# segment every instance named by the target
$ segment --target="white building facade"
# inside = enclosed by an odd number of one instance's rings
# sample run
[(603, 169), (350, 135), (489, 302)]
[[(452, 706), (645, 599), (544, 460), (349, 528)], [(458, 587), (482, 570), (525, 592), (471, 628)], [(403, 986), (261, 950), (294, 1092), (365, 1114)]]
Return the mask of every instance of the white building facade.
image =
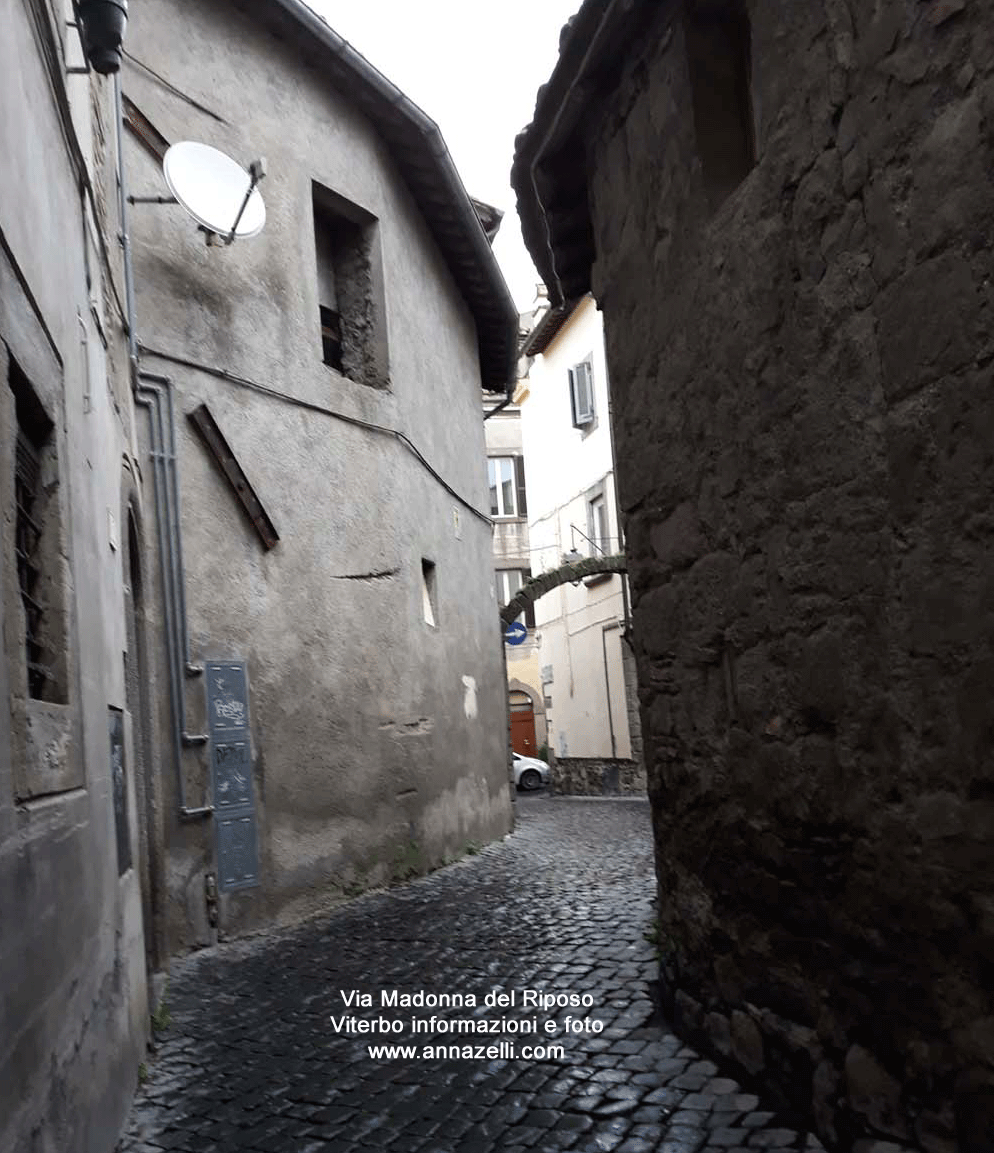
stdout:
[[(558, 568), (567, 557), (613, 555), (623, 551), (616, 499), (610, 421), (610, 402), (600, 313), (589, 296), (568, 310), (540, 310), (522, 351), (530, 358), (527, 377), (519, 391), (528, 495), (528, 529), (534, 575)], [(557, 785), (567, 791), (627, 791), (643, 787), (635, 685), (630, 651), (623, 635), (627, 616), (626, 578), (619, 574), (599, 574), (575, 584), (564, 584), (535, 601), (536, 631), (549, 746), (559, 763)]]

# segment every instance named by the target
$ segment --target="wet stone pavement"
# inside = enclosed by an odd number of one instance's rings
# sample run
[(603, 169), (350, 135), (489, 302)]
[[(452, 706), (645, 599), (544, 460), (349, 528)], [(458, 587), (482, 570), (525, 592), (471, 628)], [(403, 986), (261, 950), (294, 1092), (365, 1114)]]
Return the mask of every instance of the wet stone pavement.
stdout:
[[(362, 898), (300, 925), (197, 953), (173, 965), (167, 995), (170, 1023), (160, 1034), (120, 1148), (123, 1153), (256, 1151), (260, 1153), (489, 1153), (493, 1150), (691, 1153), (822, 1149), (816, 1139), (791, 1127), (668, 1031), (650, 994), (657, 968), (649, 930), (654, 884), (648, 805), (640, 800), (574, 800), (522, 795), (514, 835), (424, 879)], [(523, 1005), (527, 993), (587, 997), (588, 1007)], [(404, 994), (463, 994), (463, 1007), (404, 1004)], [(411, 1048), (409, 1055), (370, 1057), (371, 1044)], [(478, 1022), (504, 1020), (499, 1035), (468, 1032)], [(515, 1005), (485, 1005), (486, 994), (514, 992)], [(579, 1021), (582, 1032), (565, 1032), (567, 1016)], [(401, 1032), (382, 1033), (386, 1021), (400, 1021)], [(532, 1021), (538, 1032), (521, 1033), (521, 1023)]]

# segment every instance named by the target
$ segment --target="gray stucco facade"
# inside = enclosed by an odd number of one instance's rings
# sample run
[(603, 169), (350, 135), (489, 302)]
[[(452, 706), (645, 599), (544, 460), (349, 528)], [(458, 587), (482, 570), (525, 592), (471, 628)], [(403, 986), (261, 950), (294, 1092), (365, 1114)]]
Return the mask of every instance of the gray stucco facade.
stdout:
[[(492, 573), (481, 413), (479, 326), (386, 141), (350, 91), (333, 86), (309, 36), (222, 2), (191, 7), (163, 1), (143, 4), (132, 16), (129, 47), (123, 90), (133, 106), (169, 144), (191, 138), (220, 148), (244, 163), (265, 155), (267, 225), (258, 237), (212, 248), (177, 205), (135, 205), (130, 220), (142, 372), (168, 377), (175, 396), (188, 632), (193, 661), (240, 660), (247, 663), (259, 860), (258, 884), (211, 899), (218, 868), (211, 820), (179, 821), (175, 776), (160, 774), (156, 802), (161, 859), (158, 931), (168, 953), (280, 918), (299, 916), (337, 897), (430, 867), (507, 831), (511, 817), (506, 764), (506, 699)], [(323, 206), (366, 227), (372, 240), (365, 254), (375, 378), (322, 358), (320, 237)], [(187, 416), (206, 404), (280, 537), (268, 552)], [(132, 132), (125, 152), (129, 189), (134, 195), (167, 195), (158, 161)], [(189, 808), (210, 804), (209, 747), (191, 745), (180, 754)], [(190, 731), (204, 732), (204, 680), (189, 677), (184, 684)], [(172, 741), (161, 671), (157, 726)], [(335, 266), (344, 329), (343, 267)], [(174, 29), (183, 24), (184, 48), (177, 52)]]
[(604, 312), (649, 778), (655, 823), (663, 983), (676, 1023), (810, 1114), (832, 1147), (988, 1153), (994, 1131), (994, 922), (991, 729), (991, 538), (986, 529), (994, 483), (990, 391), (994, 104), (991, 8), (970, 3), (612, 3), (587, 0), (565, 38), (559, 65), (517, 150), (515, 182), (531, 250), (563, 300), (592, 289)]
[(0, 47), (0, 540), (0, 1026), (0, 1149), (28, 1153), (104, 1153), (113, 1147), (133, 1090), (145, 1042), (147, 1010), (130, 708), (126, 686), (122, 496), (132, 494), (140, 513), (122, 328), (114, 278), (120, 272), (114, 233), (112, 83), (94, 76), (65, 76), (64, 67), (82, 60), (60, 5), (18, 0), (6, 8)]

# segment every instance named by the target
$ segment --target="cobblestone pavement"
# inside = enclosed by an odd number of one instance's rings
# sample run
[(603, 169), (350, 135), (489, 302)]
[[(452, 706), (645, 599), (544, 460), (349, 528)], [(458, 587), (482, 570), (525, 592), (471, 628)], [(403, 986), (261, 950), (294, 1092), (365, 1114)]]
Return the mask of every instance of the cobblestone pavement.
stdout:
[[(493, 1150), (556, 1150), (681, 1153), (822, 1149), (814, 1138), (788, 1127), (753, 1096), (669, 1033), (655, 1012), (650, 985), (657, 973), (653, 946), (647, 938), (654, 887), (648, 806), (642, 801), (567, 800), (525, 795), (518, 800), (518, 826), (513, 836), (456, 865), (398, 889), (367, 896), (300, 926), (199, 953), (174, 965), (167, 994), (171, 1023), (161, 1036), (120, 1148), (124, 1153), (256, 1151), (260, 1153), (489, 1153)], [(536, 1022), (539, 1032), (486, 1035), (444, 1031), (446, 1024), (500, 1020)], [(477, 1007), (404, 1007), (400, 994), (475, 994)], [(540, 1008), (521, 1004), (526, 991), (589, 996), (592, 1006)], [(345, 1020), (400, 1020), (403, 1033), (348, 1033)], [(471, 1045), (498, 1050), (466, 1057), (424, 1052), (427, 1048)], [(370, 1045), (414, 1046), (417, 1055), (373, 1059)], [(495, 990), (516, 994), (514, 1007), (486, 1007), (483, 997)], [(431, 1032), (412, 1034), (411, 1020), (434, 1018)], [(562, 1047), (562, 1052), (528, 1057), (524, 1046)], [(350, 989), (369, 994), (370, 1004), (344, 1003)], [(580, 1021), (583, 1032), (565, 1034), (567, 1016)], [(543, 1029), (547, 1018), (558, 1023), (554, 1036)], [(380, 1004), (396, 989), (398, 1005)]]

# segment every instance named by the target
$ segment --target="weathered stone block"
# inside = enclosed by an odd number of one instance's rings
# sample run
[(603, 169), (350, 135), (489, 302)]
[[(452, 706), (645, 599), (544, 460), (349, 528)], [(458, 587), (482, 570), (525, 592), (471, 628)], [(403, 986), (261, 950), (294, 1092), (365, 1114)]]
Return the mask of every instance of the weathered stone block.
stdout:
[(920, 264), (883, 292), (877, 309), (884, 392), (892, 403), (945, 374), (964, 368), (971, 358), (970, 323), (976, 304), (976, 295), (969, 263), (958, 254), (948, 253)]
[(704, 1029), (710, 1043), (717, 1052), (727, 1057), (732, 1053), (732, 1036), (728, 1018), (719, 1013), (707, 1013), (704, 1022)]
[(762, 1035), (751, 1017), (739, 1010), (734, 1010), (731, 1015), (731, 1040), (732, 1056), (751, 1074), (756, 1074), (764, 1068), (764, 1049)]
[(847, 1051), (844, 1067), (848, 1102), (854, 1111), (865, 1116), (874, 1129), (907, 1137), (907, 1127), (902, 1117), (901, 1098), (901, 1087), (897, 1080), (884, 1069), (868, 1050), (859, 1045), (854, 1045)]

